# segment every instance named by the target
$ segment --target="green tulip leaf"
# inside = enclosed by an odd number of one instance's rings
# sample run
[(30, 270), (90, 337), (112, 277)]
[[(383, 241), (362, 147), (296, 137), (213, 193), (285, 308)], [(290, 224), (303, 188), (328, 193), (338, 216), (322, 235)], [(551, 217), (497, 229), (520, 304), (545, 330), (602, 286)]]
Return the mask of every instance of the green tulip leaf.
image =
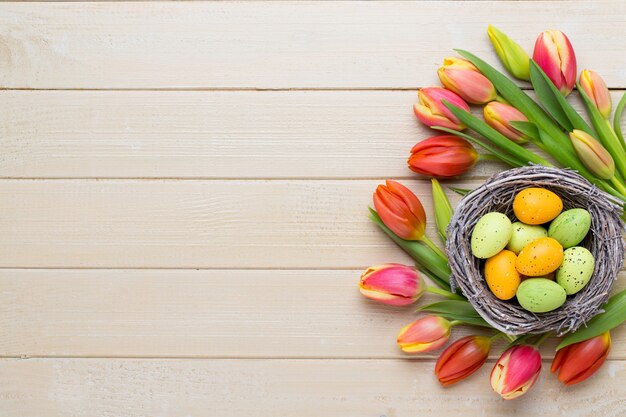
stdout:
[(448, 190), (449, 189), (458, 194), (462, 196), (465, 196), (474, 190), (469, 189), (465, 189), (456, 187), (448, 186)]
[(621, 124), (621, 120), (624, 109), (626, 106), (626, 92), (620, 100), (616, 108), (614, 118), (614, 130), (621, 142), (622, 147), (626, 150), (626, 143), (624, 143), (624, 138), (622, 133)]
[(440, 184), (436, 179), (432, 179), (432, 196), (435, 214), (436, 225), (440, 236), (444, 243), (446, 240), (446, 229), (450, 221), (453, 214), (453, 210), (449, 200)]
[(603, 307), (604, 312), (597, 315), (588, 322), (586, 327), (583, 327), (563, 338), (561, 342), (557, 347), (557, 351), (569, 345), (576, 343), (598, 336), (622, 324), (626, 319), (626, 289), (612, 296), (609, 300)]
[(450, 320), (458, 320), (466, 324), (491, 328), (492, 326), (487, 323), (476, 311), (469, 302), (458, 300), (445, 300), (426, 305), (418, 309), (418, 311), (424, 311), (435, 314)]

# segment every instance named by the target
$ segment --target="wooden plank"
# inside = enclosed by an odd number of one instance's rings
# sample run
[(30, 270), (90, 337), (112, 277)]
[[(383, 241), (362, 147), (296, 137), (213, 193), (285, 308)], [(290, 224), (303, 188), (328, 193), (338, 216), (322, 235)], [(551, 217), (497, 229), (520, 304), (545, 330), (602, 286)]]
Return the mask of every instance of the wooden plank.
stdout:
[(580, 385), (565, 387), (545, 369), (533, 390), (517, 401), (504, 401), (491, 391), (488, 380), (491, 363), (486, 365), (468, 380), (450, 388), (441, 388), (432, 373), (434, 363), (393, 360), (187, 360), (33, 359), (29, 360), (6, 359), (0, 361), (0, 416), (43, 417), (121, 415), (130, 417), (151, 415), (168, 416), (251, 416), (263, 417), (302, 416), (407, 416), (412, 415), (445, 417), (463, 415), (470, 409), (478, 409), (485, 415), (565, 415), (575, 417), (621, 417), (626, 406), (626, 361), (608, 361), (594, 377)]
[[(408, 258), (370, 222), (366, 215), (377, 180), (309, 181), (202, 181), (36, 180), (1, 180), (0, 188), (0, 267), (195, 268), (362, 268), (374, 263), (393, 261), (407, 262)], [(429, 181), (405, 181), (421, 198), (430, 215), (429, 234), (436, 240), (431, 205)], [(464, 187), (477, 186), (478, 182), (463, 182)], [(457, 202), (460, 197), (450, 192), (450, 198)]]
[[(192, 357), (217, 358), (415, 358), (401, 353), (394, 342), (400, 328), (416, 318), (415, 307), (393, 308), (367, 300), (358, 293), (357, 282), (362, 270), (219, 270), (215, 271), (147, 270), (20, 270), (0, 269), (0, 356), (25, 357)], [(626, 326), (613, 331), (612, 359), (626, 359)], [(475, 333), (494, 334), (469, 327), (458, 327), (453, 330), (452, 339)], [(542, 347), (545, 358), (553, 358), (555, 342), (551, 340)], [(626, 273), (622, 273), (614, 290), (626, 287)], [(497, 357), (504, 345), (503, 341), (494, 348), (493, 357)], [(419, 304), (437, 300), (435, 296), (426, 296)], [(420, 356), (435, 358), (439, 352)]]
[(137, 3), (71, 3), (38, 5), (6, 3), (0, 9), (0, 88), (401, 88), (421, 86), (434, 83), (436, 67), (453, 48), (464, 48), (496, 62), (486, 35), (487, 21), (498, 25), (530, 51), (539, 32), (548, 28), (557, 28), (566, 32), (573, 42), (581, 67), (592, 66), (602, 73), (611, 87), (626, 87), (624, 56), (615, 53), (626, 33), (623, 1), (570, 2), (564, 14), (562, 2), (495, 2), (486, 7), (482, 2), (371, 2), (355, 4), (342, 2), (272, 3), (245, 2)]

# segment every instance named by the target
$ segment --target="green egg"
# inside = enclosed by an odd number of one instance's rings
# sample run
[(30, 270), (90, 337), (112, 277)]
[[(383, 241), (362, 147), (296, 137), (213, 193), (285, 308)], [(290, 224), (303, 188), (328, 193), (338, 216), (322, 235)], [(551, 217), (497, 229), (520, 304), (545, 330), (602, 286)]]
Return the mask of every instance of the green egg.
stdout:
[(557, 271), (556, 276), (556, 282), (565, 289), (567, 295), (575, 294), (585, 287), (590, 280), (593, 274), (595, 266), (595, 261), (593, 256), (590, 251), (583, 247), (572, 247), (564, 251), (563, 257), (563, 262)]
[(586, 237), (591, 225), (591, 216), (587, 210), (579, 208), (575, 208), (566, 211), (562, 213), (555, 219), (551, 222), (548, 232), (548, 236), (553, 238), (559, 242), (565, 248), (576, 246)]
[(566, 299), (566, 294), (565, 289), (555, 282), (544, 278), (531, 278), (523, 281), (518, 288), (517, 293), (517, 299), (521, 306), (528, 311), (535, 313), (542, 313), (552, 311), (562, 306)]
[(498, 212), (489, 212), (480, 218), (473, 230), (471, 238), (471, 246), (472, 254), (478, 258), (485, 259), (495, 255), (505, 248), (511, 237), (512, 231), (512, 227), (511, 222), (507, 216)]
[(532, 225), (527, 225), (521, 222), (516, 222), (512, 224), (512, 235), (508, 243), (507, 248), (517, 254), (529, 243), (539, 238), (548, 236), (548, 232), (542, 226)]

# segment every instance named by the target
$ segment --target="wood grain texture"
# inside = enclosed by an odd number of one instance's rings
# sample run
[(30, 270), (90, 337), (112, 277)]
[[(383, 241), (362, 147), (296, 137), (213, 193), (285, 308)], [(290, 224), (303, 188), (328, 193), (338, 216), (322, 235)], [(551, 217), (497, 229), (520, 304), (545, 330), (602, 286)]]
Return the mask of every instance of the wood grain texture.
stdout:
[(166, 416), (292, 417), (296, 415), (303, 417), (421, 416), (466, 415), (469, 411), (488, 416), (510, 415), (592, 417), (621, 417), (626, 406), (626, 361), (610, 361), (591, 379), (577, 386), (564, 387), (545, 368), (532, 392), (515, 401), (504, 401), (492, 392), (488, 380), (491, 363), (487, 364), (468, 381), (449, 388), (441, 388), (432, 373), (433, 363), (392, 360), (202, 360), (184, 361), (178, 360), (46, 359), (0, 359), (0, 416), (41, 417), (58, 417), (125, 416), (129, 417)]
[[(0, 91), (0, 127), (4, 150), (0, 155), (0, 177), (11, 178), (353, 178), (417, 177), (407, 167), (406, 162), (413, 144), (438, 133), (421, 125), (413, 114), (412, 105), (416, 99), (416, 91), (209, 91)], [(505, 168), (505, 164), (482, 161), (468, 174), (472, 177), (484, 177)], [(578, 110), (583, 111), (580, 100), (573, 94), (570, 100)], [(623, 92), (613, 91), (613, 101), (617, 103)], [(475, 114), (483, 111), (475, 107)]]
[[(391, 261), (408, 262), (408, 258), (369, 221), (367, 209), (378, 180), (304, 181), (258, 181), (88, 180), (2, 180), (0, 187), (0, 267), (203, 268), (363, 268), (371, 264)], [(435, 239), (436, 234), (430, 197), (430, 181), (405, 181), (422, 199), (430, 217), (428, 233)], [(463, 182), (464, 187), (476, 187), (480, 182)], [(455, 202), (461, 198), (450, 191), (450, 198)]]
[(412, 88), (434, 83), (436, 67), (453, 48), (465, 48), (496, 62), (485, 32), (488, 21), (498, 25), (530, 51), (539, 32), (551, 27), (563, 30), (570, 36), (581, 66), (592, 65), (602, 71), (610, 87), (626, 87), (623, 58), (614, 52), (626, 35), (626, 8), (622, 1), (568, 2), (566, 13), (562, 2), (470, 2), (348, 2), (264, 3), (257, 2), (139, 3), (97, 3), (25, 4), (5, 3), (0, 6), (0, 88), (378, 88)]
[[(366, 299), (359, 294), (357, 285), (361, 270), (282, 270), (278, 271), (236, 270), (187, 271), (171, 270), (23, 270), (0, 269), (0, 356), (27, 357), (98, 357), (279, 358), (416, 358), (401, 353), (394, 342), (399, 329), (416, 318), (416, 307), (440, 298), (428, 295), (416, 305), (403, 308), (388, 307)], [(626, 359), (626, 327), (612, 331), (611, 359)], [(475, 333), (492, 334), (472, 327), (458, 327), (453, 330), (452, 339)], [(555, 341), (550, 341), (543, 345), (544, 358), (553, 358)], [(621, 273), (615, 291), (626, 287), (626, 273)], [(498, 357), (504, 345), (503, 341), (496, 346), (491, 357)], [(436, 358), (439, 352), (418, 356), (419, 358)]]

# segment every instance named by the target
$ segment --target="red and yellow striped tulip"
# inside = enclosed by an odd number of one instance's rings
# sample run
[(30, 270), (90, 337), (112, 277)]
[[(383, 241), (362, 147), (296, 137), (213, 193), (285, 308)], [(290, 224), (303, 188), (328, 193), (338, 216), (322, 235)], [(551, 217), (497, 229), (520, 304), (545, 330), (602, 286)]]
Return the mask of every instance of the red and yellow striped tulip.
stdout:
[(488, 357), (491, 346), (491, 340), (483, 336), (466, 336), (456, 341), (444, 350), (438, 359), (435, 368), (435, 373), (440, 383), (445, 386), (451, 385), (469, 376), (478, 370), (484, 364)]
[(470, 62), (464, 59), (453, 57), (446, 57), (443, 62), (443, 66), (438, 69), (438, 76), (441, 82), (447, 89), (456, 93), (463, 99), (468, 102), (476, 104), (483, 104), (495, 99), (497, 95), (497, 91), (491, 82)]
[(438, 178), (448, 178), (458, 176), (463, 174), (472, 168), (478, 160), (478, 154), (473, 146), (466, 140), (453, 135), (442, 135), (425, 139), (416, 144), (411, 150), (411, 155), (407, 161), (410, 169), (417, 173)]
[(483, 110), (485, 120), (490, 126), (509, 139), (516, 143), (521, 144), (527, 142), (528, 137), (510, 125), (512, 121), (528, 121), (528, 119), (518, 110), (510, 105), (494, 101), (486, 105)]
[(594, 138), (586, 132), (579, 130), (573, 130), (569, 135), (573, 146), (581, 162), (595, 175), (599, 178), (606, 179), (610, 179), (614, 177), (615, 171), (615, 163), (610, 153)]
[(491, 384), (493, 389), (497, 393), (504, 399), (508, 400), (516, 398), (526, 393), (535, 383), (540, 373), (542, 365), (540, 352), (534, 346), (528, 345), (517, 345), (512, 347), (503, 353), (496, 363), (491, 374)]
[(596, 72), (589, 70), (583, 70), (579, 78), (579, 82), (580, 86), (587, 95), (593, 102), (600, 113), (605, 119), (609, 119), (611, 115), (612, 103), (610, 93), (603, 79)]
[(441, 347), (446, 343), (450, 336), (451, 322), (441, 317), (435, 316), (428, 316), (419, 319), (402, 328), (397, 337), (397, 343), (401, 350), (407, 353), (420, 353), (435, 350)]
[(417, 196), (407, 188), (401, 184), (395, 181), (387, 180), (385, 185), (379, 185), (376, 190), (373, 196), (374, 205), (377, 212), (384, 224), (399, 237), (406, 240), (420, 240), (424, 237), (426, 224), (426, 215), (423, 206)]
[(556, 30), (549, 30), (541, 33), (537, 38), (534, 49), (533, 59), (546, 74), (564, 96), (567, 96), (572, 90), (576, 82), (577, 67), (575, 54), (572, 46), (568, 38), (563, 32)]
[(585, 380), (595, 373), (602, 365), (605, 361), (609, 353), (611, 346), (611, 340), (610, 333), (607, 332), (590, 339), (564, 347), (558, 351), (553, 361), (551, 369), (552, 374), (558, 371), (558, 379), (566, 385), (573, 385)]
[(361, 293), (368, 298), (386, 304), (396, 306), (403, 306), (411, 304), (419, 299), (426, 289), (425, 281), (414, 267), (391, 263), (387, 264), (373, 266), (366, 270), (361, 276), (359, 285)]
[(466, 126), (461, 123), (443, 103), (442, 101), (446, 101), (469, 112), (469, 105), (459, 96), (455, 93), (440, 87), (428, 87), (421, 89), (418, 93), (419, 102), (413, 105), (414, 113), (421, 122), (430, 127), (443, 127), (455, 130), (463, 130)]

